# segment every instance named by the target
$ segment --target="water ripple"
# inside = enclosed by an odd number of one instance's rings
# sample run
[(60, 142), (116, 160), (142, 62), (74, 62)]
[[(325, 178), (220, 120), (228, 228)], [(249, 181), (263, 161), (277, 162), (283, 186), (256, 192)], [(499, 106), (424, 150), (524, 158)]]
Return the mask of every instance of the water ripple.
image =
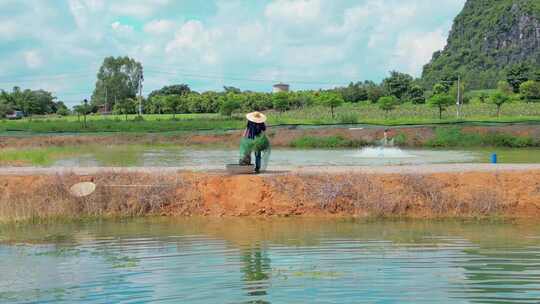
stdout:
[[(294, 221), (274, 226), (269, 222), (264, 223), (276, 231), (257, 229), (258, 223), (242, 222), (248, 229), (237, 230), (235, 226), (227, 223), (215, 226), (205, 222), (196, 224), (179, 222), (134, 224), (137, 229), (126, 229), (126, 223), (99, 223), (83, 226), (64, 242), (33, 244), (18, 243), (0, 244), (0, 303), (112, 303), (334, 303), (538, 303), (540, 299), (540, 238), (534, 236), (539, 232), (493, 226), (489, 239), (484, 237), (485, 225), (448, 226), (431, 224), (384, 223), (385, 234), (379, 226), (372, 223), (324, 222), (311, 230)], [(149, 234), (148, 225), (152, 225), (158, 233)]]

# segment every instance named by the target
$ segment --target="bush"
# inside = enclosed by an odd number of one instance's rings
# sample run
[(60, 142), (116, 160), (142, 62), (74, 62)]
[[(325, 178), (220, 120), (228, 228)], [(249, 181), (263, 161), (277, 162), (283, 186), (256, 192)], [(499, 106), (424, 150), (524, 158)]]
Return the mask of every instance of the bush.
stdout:
[(407, 144), (408, 139), (406, 134), (404, 133), (400, 133), (393, 137), (394, 143), (395, 144), (399, 146), (403, 146)]
[(343, 113), (339, 114), (338, 119), (339, 123), (346, 124), (354, 124), (358, 123), (358, 115), (354, 113), (350, 113), (350, 112), (348, 113)]
[(525, 99), (530, 102), (540, 102), (540, 82), (534, 81), (530, 81), (524, 82), (520, 87), (520, 92), (524, 99)]
[(289, 146), (296, 148), (349, 148), (365, 146), (367, 143), (363, 141), (359, 140), (350, 140), (338, 135), (338, 136), (319, 137), (313, 136), (304, 136), (296, 139), (291, 142)]
[(459, 147), (482, 146), (504, 147), (519, 148), (538, 146), (540, 143), (535, 141), (529, 137), (514, 136), (514, 135), (496, 132), (486, 134), (472, 133), (464, 133), (460, 128), (437, 128), (435, 132), (435, 137), (427, 142), (426, 145), (430, 147)]
[(392, 110), (397, 106), (399, 102), (397, 98), (394, 96), (385, 96), (378, 99), (377, 103), (379, 107), (379, 108), (387, 113)]
[(233, 99), (229, 98), (225, 98), (222, 102), (220, 106), (220, 113), (225, 116), (230, 116), (232, 115), (234, 111), (238, 110), (240, 107), (240, 103)]
[(71, 112), (67, 109), (65, 108), (61, 108), (57, 110), (56, 114), (60, 116), (68, 116), (70, 113)]

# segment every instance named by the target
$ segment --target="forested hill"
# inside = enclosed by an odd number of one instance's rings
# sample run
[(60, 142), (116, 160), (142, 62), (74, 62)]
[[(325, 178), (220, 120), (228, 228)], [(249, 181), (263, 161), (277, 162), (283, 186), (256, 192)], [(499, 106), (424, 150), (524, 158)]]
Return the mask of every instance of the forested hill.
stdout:
[(446, 46), (443, 51), (435, 52), (431, 61), (424, 67), (423, 76), (426, 86), (430, 86), (438, 81), (454, 78), (459, 74), (465, 79), (468, 88), (475, 89), (492, 88), (496, 86), (497, 81), (505, 78), (506, 70), (515, 64), (526, 63), (532, 70), (540, 68), (540, 0), (467, 0), (463, 10), (455, 19)]

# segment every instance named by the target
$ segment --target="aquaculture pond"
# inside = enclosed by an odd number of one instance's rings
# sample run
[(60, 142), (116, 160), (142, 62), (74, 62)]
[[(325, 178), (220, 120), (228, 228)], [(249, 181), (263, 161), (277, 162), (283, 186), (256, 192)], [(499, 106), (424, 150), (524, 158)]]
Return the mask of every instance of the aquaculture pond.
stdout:
[(197, 218), (181, 219), (161, 218), (91, 222), (0, 226), (0, 303), (283, 303), (538, 303), (540, 296), (540, 225), (529, 223), (458, 221), (383, 221), (332, 219), (205, 219)]
[[(236, 163), (239, 157), (238, 151), (233, 149), (213, 148), (198, 149), (164, 145), (160, 146), (140, 145), (122, 145), (100, 146), (93, 145), (89, 146), (36, 148), (15, 150), (11, 149), (0, 151), (0, 164), (9, 165), (58, 166), (62, 167), (79, 166), (151, 166), (182, 167), (194, 169), (222, 169), (226, 163)], [(540, 149), (514, 149), (494, 148), (450, 150), (422, 149), (402, 149), (390, 147), (367, 147), (362, 149), (273, 149), (270, 161), (270, 166), (278, 167), (297, 166), (362, 166), (403, 165), (449, 163), (476, 163), (489, 162), (492, 153), (497, 153), (499, 161), (503, 163), (540, 163)]]

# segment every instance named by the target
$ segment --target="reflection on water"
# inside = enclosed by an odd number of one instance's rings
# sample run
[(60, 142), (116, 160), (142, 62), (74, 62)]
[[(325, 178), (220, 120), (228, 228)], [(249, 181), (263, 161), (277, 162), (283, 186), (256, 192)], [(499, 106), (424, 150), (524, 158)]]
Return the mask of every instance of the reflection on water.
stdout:
[[(168, 148), (154, 149), (150, 148), (140, 149), (134, 149), (123, 151), (118, 147), (113, 151), (98, 153), (91, 153), (59, 159), (51, 165), (56, 166), (149, 166), (182, 167), (212, 169), (222, 169), (226, 163), (236, 163), (238, 159), (238, 151), (218, 149), (206, 150), (178, 149)], [(273, 149), (271, 159), (271, 165), (279, 167), (284, 166), (320, 166), (337, 165), (341, 166), (362, 165), (387, 165), (441, 163), (459, 163), (474, 162), (480, 158), (477, 153), (461, 151), (406, 150), (400, 150), (401, 154), (385, 158), (378, 149), (377, 154), (367, 155), (359, 150), (303, 150)]]
[(540, 298), (540, 226), (527, 223), (392, 221), (373, 221), (326, 219), (146, 219), (89, 223), (15, 226), (0, 226), (0, 303), (48, 302), (63, 303), (157, 302), (172, 303), (398, 303), (537, 303)]

